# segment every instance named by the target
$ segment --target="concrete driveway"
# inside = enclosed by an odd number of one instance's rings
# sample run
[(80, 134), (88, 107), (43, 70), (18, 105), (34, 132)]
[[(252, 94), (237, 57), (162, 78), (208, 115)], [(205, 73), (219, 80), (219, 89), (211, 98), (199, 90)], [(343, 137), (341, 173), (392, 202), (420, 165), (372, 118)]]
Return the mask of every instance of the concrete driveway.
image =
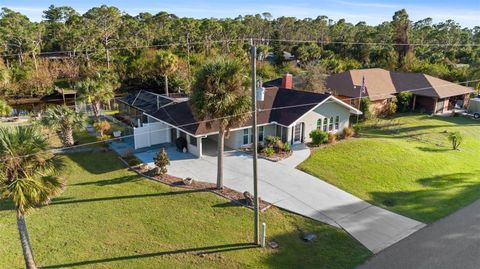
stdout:
[[(303, 146), (295, 147), (292, 157), (276, 163), (259, 158), (259, 194), (262, 199), (279, 207), (334, 226), (343, 228), (375, 254), (425, 226), (423, 223), (410, 219), (372, 205), (315, 177), (294, 168), (309, 156), (310, 150)], [(189, 154), (176, 152), (173, 148), (169, 148), (168, 152), (171, 159), (169, 174), (184, 178), (189, 177), (203, 181), (216, 183), (216, 156), (205, 156), (199, 159), (195, 159)], [(253, 193), (252, 166), (252, 155), (237, 151), (230, 151), (225, 153), (224, 168), (224, 185), (240, 192), (248, 191)], [(151, 163), (155, 150), (136, 154), (144, 162)]]

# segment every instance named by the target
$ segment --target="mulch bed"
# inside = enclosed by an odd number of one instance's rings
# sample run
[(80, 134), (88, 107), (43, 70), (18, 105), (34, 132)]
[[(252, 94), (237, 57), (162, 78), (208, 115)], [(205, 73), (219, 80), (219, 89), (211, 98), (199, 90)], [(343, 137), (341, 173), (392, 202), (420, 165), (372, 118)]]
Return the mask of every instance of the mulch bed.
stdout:
[(292, 154), (292, 150), (291, 150), (287, 152), (283, 151), (274, 153), (272, 156), (266, 156), (264, 152), (260, 153), (259, 152), (259, 157), (273, 162), (277, 162), (287, 158), (291, 156)]
[[(291, 149), (290, 151), (286, 152), (284, 151), (276, 152), (271, 156), (266, 156), (264, 152), (259, 152), (257, 157), (262, 158), (273, 162), (277, 162), (287, 158), (291, 156), (293, 152)], [(241, 151), (252, 155), (253, 155), (253, 151), (250, 149), (245, 149)]]
[[(247, 204), (244, 194), (229, 188), (225, 187), (222, 189), (217, 189), (216, 184), (200, 181), (194, 179), (192, 183), (188, 185), (185, 184), (182, 178), (176, 177), (168, 174), (163, 176), (155, 175), (149, 175), (151, 170), (147, 165), (129, 166), (127, 162), (120, 157), (119, 158), (129, 169), (146, 178), (174, 187), (178, 187), (188, 189), (211, 192), (216, 194), (227, 199), (236, 204), (238, 204), (248, 208), (253, 209), (253, 207)], [(259, 198), (259, 202), (260, 211), (264, 212), (272, 206), (272, 205), (266, 202)]]

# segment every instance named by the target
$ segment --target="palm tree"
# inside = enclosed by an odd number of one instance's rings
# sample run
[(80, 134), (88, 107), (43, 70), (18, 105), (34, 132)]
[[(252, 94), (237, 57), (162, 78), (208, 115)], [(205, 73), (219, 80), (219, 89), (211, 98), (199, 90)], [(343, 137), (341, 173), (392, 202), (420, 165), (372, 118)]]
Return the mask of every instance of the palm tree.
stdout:
[(37, 269), (34, 259), (26, 224), (25, 217), (26, 213), (31, 209), (43, 205), (47, 205), (52, 197), (58, 194), (64, 189), (64, 183), (54, 176), (58, 167), (53, 155), (46, 152), (48, 145), (46, 141), (37, 130), (32, 126), (25, 127), (0, 127), (0, 198), (11, 200), (15, 206), (18, 231), (27, 269)]
[(115, 91), (119, 86), (118, 79), (117, 75), (107, 70), (101, 70), (97, 71), (93, 71), (93, 75), (77, 83), (75, 86), (78, 90), (79, 99), (87, 102), (91, 104), (94, 115), (98, 119), (100, 115), (100, 104), (110, 102), (115, 96)]
[(47, 109), (43, 115), (41, 121), (42, 125), (52, 129), (55, 129), (59, 131), (61, 140), (63, 145), (67, 147), (74, 145), (73, 131), (75, 128), (79, 128), (83, 126), (85, 121), (84, 115), (76, 112), (64, 105), (52, 106)]
[(178, 57), (174, 54), (168, 51), (158, 51), (155, 57), (155, 61), (154, 65), (160, 72), (164, 77), (164, 81), (165, 93), (168, 97), (169, 94), (168, 85), (168, 76), (175, 72), (177, 70), (178, 64)]
[(224, 139), (232, 127), (240, 125), (250, 117), (251, 99), (248, 94), (248, 83), (245, 79), (243, 66), (238, 61), (226, 59), (220, 59), (207, 63), (201, 67), (196, 76), (196, 81), (192, 90), (192, 95), (190, 101), (193, 109), (198, 119), (200, 120), (217, 119), (214, 121), (218, 124), (219, 136), (218, 142), (217, 171), (217, 188), (223, 188), (223, 161)]

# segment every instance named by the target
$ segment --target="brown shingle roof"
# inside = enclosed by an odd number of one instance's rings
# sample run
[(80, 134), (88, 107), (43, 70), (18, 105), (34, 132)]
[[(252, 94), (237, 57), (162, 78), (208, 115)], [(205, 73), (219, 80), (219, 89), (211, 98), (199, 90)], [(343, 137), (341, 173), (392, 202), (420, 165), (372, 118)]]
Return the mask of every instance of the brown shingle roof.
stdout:
[(327, 87), (335, 92), (336, 95), (341, 95), (349, 97), (359, 97), (363, 77), (365, 77), (366, 93), (372, 101), (385, 99), (397, 93), (405, 91), (413, 91), (416, 95), (441, 98), (449, 97), (474, 92), (471, 88), (427, 75), (419, 73), (415, 73), (393, 72), (378, 68), (364, 69), (352, 70), (329, 76), (327, 79)]

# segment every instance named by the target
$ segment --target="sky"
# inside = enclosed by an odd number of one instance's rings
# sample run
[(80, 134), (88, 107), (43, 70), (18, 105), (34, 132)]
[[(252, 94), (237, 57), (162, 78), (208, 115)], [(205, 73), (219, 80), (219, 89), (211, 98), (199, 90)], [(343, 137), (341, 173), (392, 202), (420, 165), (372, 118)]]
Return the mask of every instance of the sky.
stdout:
[(406, 8), (411, 20), (416, 21), (428, 17), (432, 18), (434, 23), (451, 19), (466, 27), (480, 26), (480, 0), (409, 0), (405, 1), (395, 0), (316, 0), (277, 0), (273, 1), (249, 0), (211, 0), (207, 1), (185, 0), (167, 0), (157, 1), (149, 0), (119, 1), (77, 0), (64, 1), (46, 0), (0, 0), (0, 7), (7, 7), (24, 14), (34, 21), (42, 21), (42, 11), (52, 4), (56, 6), (68, 5), (83, 13), (92, 7), (104, 4), (109, 5), (114, 5), (124, 12), (134, 15), (143, 12), (157, 13), (161, 11), (166, 11), (181, 17), (208, 18), (212, 17), (221, 18), (230, 17), (234, 18), (239, 15), (254, 14), (268, 12), (274, 17), (289, 16), (300, 18), (315, 18), (321, 15), (325, 15), (334, 20), (344, 18), (349, 22), (356, 23), (360, 21), (364, 21), (371, 25), (376, 25), (384, 21), (390, 20), (394, 12), (402, 8)]

